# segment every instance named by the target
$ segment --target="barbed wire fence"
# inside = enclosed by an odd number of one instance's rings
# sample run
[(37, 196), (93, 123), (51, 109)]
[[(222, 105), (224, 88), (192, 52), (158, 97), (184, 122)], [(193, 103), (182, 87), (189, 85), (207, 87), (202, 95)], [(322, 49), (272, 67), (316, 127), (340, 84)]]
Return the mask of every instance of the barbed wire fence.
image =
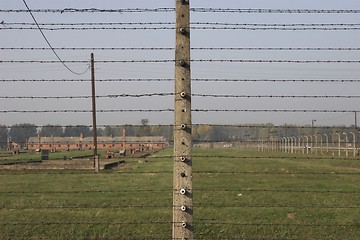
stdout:
[[(193, 188), (186, 190), (194, 193), (194, 236), (198, 239), (298, 239), (311, 238), (356, 239), (360, 230), (359, 222), (355, 219), (339, 222), (330, 220), (329, 215), (359, 213), (360, 189), (352, 183), (359, 180), (359, 157), (356, 153), (359, 136), (356, 118), (359, 94), (325, 94), (316, 91), (311, 94), (274, 94), (270, 92), (252, 94), (206, 93), (201, 85), (195, 93), (191, 93), (192, 103), (205, 100), (207, 104), (192, 109), (192, 114), (238, 114), (242, 113), (265, 114), (355, 114), (355, 125), (350, 127), (314, 126), (314, 118), (312, 125), (226, 124), (209, 123), (205, 122), (190, 124), (194, 134), (201, 127), (237, 132), (243, 130), (240, 136), (216, 139), (193, 138), (194, 148), (210, 148), (214, 147), (241, 149), (244, 153), (233, 152), (222, 155), (215, 152), (204, 154), (195, 152), (191, 157), (194, 164), (193, 176), (196, 181)], [(173, 224), (185, 224), (171, 219), (171, 209), (180, 209), (184, 206), (171, 204), (171, 195), (179, 193), (182, 189), (173, 188), (169, 183), (157, 187), (147, 185), (150, 174), (169, 182), (174, 172), (170, 169), (138, 170), (103, 174), (107, 181), (113, 182), (110, 178), (124, 182), (109, 186), (105, 183), (83, 189), (66, 185), (59, 189), (33, 188), (22, 190), (5, 188), (0, 192), (5, 197), (1, 204), (4, 220), (0, 222), (3, 228), (9, 229), (9, 235), (0, 238), (21, 238), (12, 231), (21, 228), (42, 232), (44, 227), (63, 226), (59, 234), (73, 234), (73, 238), (84, 237), (74, 231), (90, 225), (95, 231), (88, 237), (110, 239), (171, 239), (170, 229)], [(0, 97), (4, 101), (34, 101), (36, 108), (32, 105), (26, 109), (22, 105), (0, 109), (1, 115), (35, 116), (40, 118), (47, 114), (73, 114), (80, 117), (93, 111), (80, 105), (62, 101), (82, 101), (92, 98), (89, 94), (72, 94), (64, 93), (34, 95), (8, 93)], [(267, 31), (296, 32), (313, 31), (336, 32), (343, 31), (350, 32), (359, 30), (359, 23), (308, 23), (272, 24), (221, 22), (204, 22), (191, 22), (191, 31)], [(121, 99), (131, 100), (154, 99), (170, 102), (183, 92), (164, 91), (144, 92), (142, 88), (132, 92), (103, 93), (95, 96), (97, 100), (106, 102), (97, 110), (98, 115), (105, 114), (174, 114), (173, 106), (165, 106), (156, 102), (141, 108), (129, 107), (106, 107), (108, 102)], [(76, 31), (173, 31), (177, 29), (174, 22), (81, 22), (77, 23), (39, 23), (41, 30), (51, 32)], [(290, 84), (338, 84), (358, 88), (359, 78), (296, 78), (292, 77), (276, 78), (239, 78), (202, 76), (198, 68), (194, 67), (192, 82), (199, 84), (227, 84), (241, 88), (243, 83), (258, 84)], [(332, 65), (339, 64), (350, 65), (360, 63), (359, 59), (330, 57), (323, 59), (290, 59), (257, 58), (219, 57), (215, 54), (210, 57), (198, 57), (191, 59), (191, 64), (225, 64), (249, 64)], [(148, 52), (173, 53), (174, 47), (132, 47), (53, 47), (57, 51), (97, 51), (144, 52), (144, 59), (104, 59), (94, 61), (100, 65), (122, 64), (127, 65), (147, 64), (166, 66), (174, 65), (177, 60), (170, 58), (148, 58)], [(263, 53), (274, 52), (311, 52), (344, 53), (360, 51), (358, 47), (193, 47), (190, 51), (202, 53), (213, 52), (258, 52)], [(195, 14), (292, 14), (359, 14), (360, 10), (270, 9), (189, 8)], [(131, 8), (125, 9), (65, 8), (61, 9), (32, 9), (32, 13), (53, 14), (121, 14), (175, 13), (175, 8)], [(34, 47), (13, 47), (1, 46), (0, 51), (5, 52), (31, 53), (32, 59), (14, 58), (6, 53), (0, 62), (2, 66), (55, 65), (60, 62), (41, 58), (52, 48)], [(84, 78), (55, 78), (32, 76), (30, 71), (27, 78), (1, 78), (0, 82), (6, 90), (10, 87), (21, 88), (21, 83), (39, 88), (39, 84), (77, 84), (82, 87), (92, 80)], [(247, 171), (246, 167), (256, 160), (272, 162), (274, 158), (279, 161), (324, 161), (331, 165), (347, 167), (335, 172), (328, 168), (308, 169), (304, 167), (289, 169), (276, 168), (262, 162), (266, 166)], [(105, 77), (96, 78), (96, 84), (122, 83), (139, 84), (174, 84), (174, 78), (154, 77)], [(38, 180), (40, 176), (48, 175), (59, 182), (63, 174), (77, 176), (79, 171), (1, 171), (1, 177), (16, 178), (29, 175), (31, 180)], [(54, 212), (69, 211), (69, 219), (39, 217), (35, 222), (25, 218), (15, 219), (8, 216), (4, 212), (45, 211), (49, 209)], [(252, 100), (274, 101), (273, 107), (236, 104), (226, 107), (208, 104), (211, 99)], [(39, 30), (33, 23), (26, 22), (2, 21), (0, 32)], [(292, 100), (301, 101), (328, 100), (327, 108), (315, 107), (309, 108), (297, 103), (291, 109), (277, 101)], [(168, 155), (151, 157), (153, 163), (182, 162), (181, 156)], [(324, 220), (300, 222), (294, 212), (305, 211), (299, 214), (323, 216)], [(73, 217), (73, 213), (80, 213), (86, 210), (97, 211), (100, 217), (88, 216)], [(0, 12), (8, 14), (29, 14), (25, 9), (1, 9)], [(334, 183), (338, 177), (352, 177), (348, 186), (339, 186)], [(76, 59), (63, 59), (64, 64), (88, 64), (90, 60)], [(28, 197), (29, 201), (19, 206), (10, 202), (12, 198)], [(127, 219), (120, 219), (125, 215), (111, 216), (110, 211), (121, 212), (133, 212), (139, 216), (126, 215)], [(89, 196), (89, 201), (67, 202), (68, 196), (75, 199), (81, 195)], [(142, 187), (125, 183), (139, 177), (144, 178)], [(230, 170), (220, 168), (219, 161), (231, 165), (235, 162), (238, 167)], [(53, 102), (43, 108), (38, 101), (61, 101), (56, 107), (51, 107)], [(96, 127), (122, 127), (126, 124), (107, 124), (104, 120)], [(54, 201), (36, 202), (39, 197), (50, 199), (63, 197), (65, 201)], [(181, 129), (182, 125), (177, 123), (153, 125)], [(303, 179), (314, 179), (324, 177), (329, 182), (312, 183)], [(346, 109), (336, 103), (341, 100), (350, 100), (353, 104), (349, 104)], [(127, 232), (121, 228), (136, 226), (143, 231)], [(275, 216), (276, 220), (267, 220), (262, 211)], [(100, 205), (90, 199), (100, 196), (104, 202)], [(129, 156), (126, 161), (136, 164), (139, 158)], [(81, 171), (80, 175), (91, 178), (94, 174)], [(141, 125), (127, 123), (128, 127), (141, 128)], [(72, 125), (52, 124), (46, 126), (64, 127)], [(276, 187), (269, 185), (268, 181), (280, 182)], [(104, 226), (112, 228), (108, 233), (101, 230)], [(204, 165), (195, 165), (204, 159), (209, 163)], [(5, 128), (26, 128), (26, 126), (9, 126)], [(107, 209), (105, 216), (100, 213), (101, 209)], [(285, 221), (280, 218), (284, 213), (288, 217)], [(91, 127), (89, 118), (84, 125)], [(315, 184), (321, 184), (323, 188), (315, 188)], [(304, 181), (308, 184), (297, 188)], [(43, 238), (55, 237), (45, 234)], [(245, 200), (239, 201), (242, 196), (246, 196)], [(304, 199), (300, 203), (294, 199)], [(150, 214), (159, 210), (160, 214)], [(301, 235), (302, 231), (307, 231), (306, 235)], [(45, 127), (41, 123), (37, 128)], [(159, 200), (153, 196), (162, 196)], [(351, 203), (345, 199), (354, 199)], [(223, 180), (228, 179), (230, 184)]]

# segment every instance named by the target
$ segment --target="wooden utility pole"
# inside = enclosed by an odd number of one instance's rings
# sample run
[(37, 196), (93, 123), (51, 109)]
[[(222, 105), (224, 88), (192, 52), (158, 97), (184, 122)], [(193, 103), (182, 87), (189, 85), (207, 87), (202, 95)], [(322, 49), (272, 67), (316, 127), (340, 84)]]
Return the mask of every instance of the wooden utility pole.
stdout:
[(97, 132), (96, 113), (96, 104), (95, 85), (95, 79), (94, 60), (94, 55), (95, 54), (91, 53), (91, 72), (92, 92), (92, 109), (93, 129), (93, 143), (94, 165), (95, 171), (97, 174), (100, 170), (100, 168), (99, 157), (97, 151)]
[(193, 199), (192, 176), (192, 144), (191, 97), (191, 86), (190, 63), (190, 11), (189, 0), (176, 0), (176, 38), (175, 61), (175, 112), (174, 135), (174, 155), (173, 188), (173, 230), (172, 239), (193, 239)]

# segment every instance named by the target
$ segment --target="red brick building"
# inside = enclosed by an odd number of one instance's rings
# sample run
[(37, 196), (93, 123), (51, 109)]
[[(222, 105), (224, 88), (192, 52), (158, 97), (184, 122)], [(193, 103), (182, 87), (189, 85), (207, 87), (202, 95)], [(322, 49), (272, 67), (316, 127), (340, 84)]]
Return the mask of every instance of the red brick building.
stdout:
[[(127, 150), (131, 152), (142, 151), (154, 149), (162, 149), (169, 145), (169, 144), (165, 137), (161, 136), (149, 136), (143, 137), (125, 136), (120, 137), (97, 137), (97, 149), (112, 149)], [(31, 137), (28, 141), (27, 146), (29, 150), (39, 150), (41, 149), (53, 151), (76, 150), (87, 150), (94, 149), (93, 138), (89, 137), (83, 138), (82, 136), (76, 137), (41, 137), (39, 134), (38, 137)]]

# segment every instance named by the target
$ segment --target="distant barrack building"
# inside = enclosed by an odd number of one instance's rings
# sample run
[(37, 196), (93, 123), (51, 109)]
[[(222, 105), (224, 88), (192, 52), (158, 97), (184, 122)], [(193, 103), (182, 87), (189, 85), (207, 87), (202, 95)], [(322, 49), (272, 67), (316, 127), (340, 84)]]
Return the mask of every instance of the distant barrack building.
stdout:
[[(110, 136), (106, 137), (97, 137), (97, 150), (106, 149), (114, 149), (126, 150), (132, 152), (138, 151), (142, 151), (154, 149), (162, 149), (169, 145), (169, 143), (165, 137), (161, 136), (145, 136), (139, 137), (131, 136), (127, 136), (126, 137), (124, 133), (122, 137), (114, 137)], [(87, 150), (94, 149), (93, 137), (85, 137), (84, 139), (82, 135), (78, 137), (41, 137), (40, 134), (36, 137), (30, 137), (27, 143), (27, 148), (30, 150), (49, 150), (53, 152), (59, 151), (78, 150)]]

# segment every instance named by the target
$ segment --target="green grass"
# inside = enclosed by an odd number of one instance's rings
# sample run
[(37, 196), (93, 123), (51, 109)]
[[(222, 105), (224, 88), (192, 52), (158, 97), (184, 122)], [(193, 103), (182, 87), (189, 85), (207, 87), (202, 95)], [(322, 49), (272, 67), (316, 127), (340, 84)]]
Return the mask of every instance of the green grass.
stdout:
[[(290, 155), (282, 153), (271, 153), (249, 152), (232, 149), (194, 149), (193, 170), (195, 239), (355, 239), (360, 239), (360, 159), (345, 160), (328, 158), (316, 159), (302, 155)], [(172, 201), (172, 149), (167, 149), (143, 161), (128, 159), (129, 165), (122, 170), (108, 171), (98, 174), (86, 172), (20, 172), (2, 171), (0, 177), (0, 239), (171, 239)]]
[[(23, 151), (18, 154), (14, 155), (7, 153), (0, 154), (0, 164), (3, 164), (9, 162), (14, 162), (14, 163), (18, 162), (22, 163), (23, 162), (28, 162), (41, 160), (41, 152), (29, 151)], [(88, 156), (93, 154), (93, 150), (79, 151), (75, 151), (71, 150), (73, 151), (64, 151), (52, 153), (49, 153), (49, 160), (61, 160), (71, 158), (75, 158), (84, 156)], [(99, 151), (99, 154), (104, 154), (105, 150), (101, 151)]]

